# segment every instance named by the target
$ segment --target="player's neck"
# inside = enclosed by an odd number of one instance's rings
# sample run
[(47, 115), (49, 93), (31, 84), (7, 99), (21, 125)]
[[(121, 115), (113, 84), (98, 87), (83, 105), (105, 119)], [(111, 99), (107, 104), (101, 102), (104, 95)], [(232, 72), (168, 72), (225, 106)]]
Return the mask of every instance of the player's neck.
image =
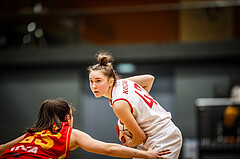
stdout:
[(109, 87), (108, 91), (107, 92), (104, 96), (105, 97), (111, 100), (112, 96), (112, 91), (113, 87)]

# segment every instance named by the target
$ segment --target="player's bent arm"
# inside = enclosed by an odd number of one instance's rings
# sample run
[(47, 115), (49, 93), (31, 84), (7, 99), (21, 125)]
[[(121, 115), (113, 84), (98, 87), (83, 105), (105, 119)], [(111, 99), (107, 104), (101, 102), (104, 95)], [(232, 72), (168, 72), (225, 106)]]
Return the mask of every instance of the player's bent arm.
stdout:
[(25, 135), (25, 134), (21, 136), (5, 144), (0, 145), (0, 155), (1, 155), (8, 149), (9, 149), (16, 144), (21, 141), (22, 141)]
[(133, 138), (126, 143), (124, 143), (124, 145), (126, 144), (127, 146), (134, 147), (144, 142), (145, 142), (146, 138), (147, 138), (145, 134), (138, 124), (134, 117), (133, 116), (131, 112), (131, 109), (128, 103), (124, 100), (119, 100), (115, 102), (112, 107), (113, 107), (114, 112), (121, 121), (125, 124), (129, 131), (133, 134)]
[(137, 157), (142, 158), (154, 159), (161, 158), (161, 155), (163, 155), (163, 152), (149, 151), (145, 151), (139, 150), (132, 148), (126, 147), (119, 144), (110, 143), (106, 143), (92, 138), (92, 137), (85, 133), (76, 129), (73, 129), (70, 140), (70, 150), (72, 150), (78, 147), (80, 147), (85, 150), (89, 152), (105, 155), (116, 157), (129, 158)]
[(148, 74), (144, 75), (133, 76), (125, 79), (127, 79), (137, 83), (141, 86), (148, 92), (150, 92), (151, 89), (154, 81), (155, 79), (155, 77), (151, 75)]

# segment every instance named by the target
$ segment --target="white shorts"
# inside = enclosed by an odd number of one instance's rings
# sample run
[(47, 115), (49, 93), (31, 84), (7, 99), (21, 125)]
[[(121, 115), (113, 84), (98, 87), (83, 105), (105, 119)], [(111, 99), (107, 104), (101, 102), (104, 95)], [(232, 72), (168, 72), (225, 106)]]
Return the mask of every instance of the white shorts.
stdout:
[[(142, 149), (147, 151), (147, 150), (153, 146), (155, 146), (154, 151), (158, 151), (166, 149), (170, 149), (171, 153), (163, 156), (163, 157), (171, 159), (178, 159), (181, 150), (182, 144), (182, 135), (179, 129), (171, 122), (171, 123), (162, 130), (154, 135), (150, 137), (148, 137), (145, 143), (138, 146), (138, 149)], [(136, 157), (135, 159), (137, 159)]]

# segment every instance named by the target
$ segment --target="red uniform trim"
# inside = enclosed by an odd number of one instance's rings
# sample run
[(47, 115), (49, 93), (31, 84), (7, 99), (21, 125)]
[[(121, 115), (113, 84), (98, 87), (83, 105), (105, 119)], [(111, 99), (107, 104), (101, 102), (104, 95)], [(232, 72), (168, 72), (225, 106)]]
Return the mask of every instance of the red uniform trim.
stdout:
[(121, 100), (122, 100), (126, 101), (129, 105), (131, 109), (131, 113), (133, 113), (133, 108), (131, 104), (127, 99), (123, 98), (119, 98), (115, 100), (114, 100), (111, 105), (112, 106), (116, 101)]

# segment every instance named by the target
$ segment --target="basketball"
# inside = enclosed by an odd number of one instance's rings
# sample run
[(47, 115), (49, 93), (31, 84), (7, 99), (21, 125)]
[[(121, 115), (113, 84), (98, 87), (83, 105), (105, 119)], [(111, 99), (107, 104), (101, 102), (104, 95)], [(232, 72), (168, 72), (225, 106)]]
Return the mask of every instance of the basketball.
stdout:
[(118, 137), (121, 142), (125, 143), (126, 141), (125, 137), (124, 137), (122, 132), (120, 131), (123, 130), (126, 134), (126, 135), (130, 137), (131, 139), (133, 135), (132, 134), (120, 119), (118, 119), (116, 127), (116, 132)]

